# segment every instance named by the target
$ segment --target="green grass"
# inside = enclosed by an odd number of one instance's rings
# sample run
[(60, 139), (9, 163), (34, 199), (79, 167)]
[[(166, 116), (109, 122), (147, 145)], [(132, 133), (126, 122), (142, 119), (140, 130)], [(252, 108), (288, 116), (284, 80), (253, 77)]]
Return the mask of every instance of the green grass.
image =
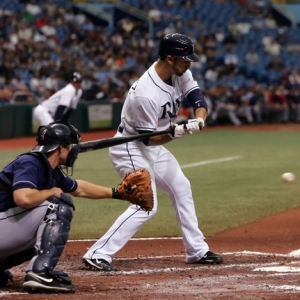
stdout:
[[(255, 221), (269, 215), (299, 206), (299, 189), (300, 169), (298, 157), (299, 153), (299, 132), (246, 132), (221, 130), (203, 132), (196, 135), (187, 135), (182, 139), (165, 145), (177, 158), (181, 165), (233, 156), (241, 156), (242, 159), (188, 168), (183, 170), (192, 185), (195, 204), (201, 230), (207, 236), (212, 236), (221, 231)], [(107, 199), (98, 201), (75, 198), (76, 208), (75, 215), (72, 223), (71, 238), (98, 238), (106, 231), (115, 220), (129, 205), (125, 202)], [(120, 182), (118, 175), (113, 168), (109, 160), (107, 149), (81, 154), (76, 163), (73, 177), (89, 181), (106, 186), (113, 186)], [(181, 236), (179, 227), (175, 219), (170, 201), (165, 195), (159, 192), (159, 206), (158, 213), (137, 232), (136, 237), (173, 236)], [(23, 151), (0, 151), (0, 167), (3, 167), (18, 154)], [(285, 172), (293, 172), (296, 176), (296, 181), (292, 184), (283, 184), (280, 175)]]

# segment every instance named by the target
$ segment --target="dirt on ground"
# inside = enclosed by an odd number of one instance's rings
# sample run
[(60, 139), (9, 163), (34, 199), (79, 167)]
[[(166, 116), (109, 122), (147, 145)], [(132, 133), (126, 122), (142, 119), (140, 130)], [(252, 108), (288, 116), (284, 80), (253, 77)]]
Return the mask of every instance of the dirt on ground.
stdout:
[[(71, 294), (27, 294), (21, 289), (24, 278), (24, 265), (13, 268), (14, 279), (13, 283), (9, 283), (6, 288), (0, 290), (0, 299), (37, 299), (41, 300), (50, 299), (196, 299), (300, 299), (300, 238), (299, 234), (300, 222), (300, 208), (295, 208), (241, 227), (222, 232), (213, 237), (207, 237), (207, 241), (212, 251), (220, 254), (224, 259), (224, 265), (208, 265), (186, 264), (184, 247), (180, 238), (145, 239), (131, 240), (117, 254), (113, 262), (114, 272), (93, 271), (86, 268), (81, 261), (83, 254), (95, 241), (69, 241), (59, 262), (56, 269), (67, 271), (76, 287), (76, 292)], [(241, 128), (234, 128), (233, 130), (295, 130), (300, 131), (300, 124), (292, 125), (272, 125), (252, 126)], [(83, 133), (83, 141), (113, 136), (114, 132)], [(19, 147), (31, 147), (34, 143), (34, 138), (21, 138), (15, 143)], [(0, 140), (0, 149), (6, 149), (8, 143), (12, 149), (12, 139), (8, 140)]]

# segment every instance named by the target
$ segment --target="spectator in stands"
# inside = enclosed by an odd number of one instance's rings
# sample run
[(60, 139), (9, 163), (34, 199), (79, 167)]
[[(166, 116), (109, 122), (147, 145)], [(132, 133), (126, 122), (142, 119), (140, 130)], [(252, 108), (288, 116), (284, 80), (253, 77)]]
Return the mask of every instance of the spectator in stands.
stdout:
[(261, 41), (264, 48), (264, 49), (268, 47), (269, 47), (269, 44), (270, 46), (272, 39), (273, 41), (273, 37), (268, 33), (265, 33), (263, 37), (262, 36), (262, 41)]
[(128, 16), (125, 16), (125, 17), (118, 21), (117, 25), (123, 33), (123, 34), (125, 33), (130, 34), (134, 29), (136, 25), (134, 21)]
[(11, 104), (13, 99), (13, 91), (11, 89), (7, 88), (2, 88), (4, 89), (0, 89), (0, 105), (3, 104)]
[(260, 59), (259, 55), (256, 51), (253, 45), (246, 54), (245, 57), (245, 62), (249, 64), (255, 64), (259, 63)]
[(224, 64), (220, 69), (219, 74), (219, 78), (225, 78), (229, 76), (233, 76), (237, 74), (238, 73), (238, 69), (237, 66), (239, 61), (237, 56), (234, 51), (234, 50), (230, 45), (227, 49), (227, 52), (225, 53), (224, 60)]
[(251, 83), (249, 87), (248, 91), (243, 97), (249, 101), (249, 104), (251, 108), (251, 112), (252, 112), (255, 119), (256, 123), (260, 124), (263, 120), (263, 114), (265, 110), (266, 103), (264, 94), (263, 90), (261, 86), (255, 83)]
[(225, 38), (225, 33), (223, 28), (222, 27), (218, 27), (216, 30), (215, 34), (214, 32), (214, 37), (217, 42), (222, 43), (223, 43), (223, 42)]
[(237, 117), (235, 112), (236, 108), (236, 107), (232, 105), (227, 102), (228, 96), (228, 91), (226, 86), (222, 85), (220, 86), (215, 86), (210, 88), (209, 93), (212, 106), (212, 112), (208, 120), (209, 125), (215, 125), (219, 124), (221, 120), (225, 118), (229, 118), (229, 119), (233, 125), (238, 126), (242, 124), (238, 117)]
[(44, 84), (46, 89), (55, 91), (55, 93), (59, 89), (57, 76), (55, 72), (52, 73), (45, 79)]
[(266, 45), (264, 49), (266, 53), (272, 56), (278, 56), (281, 52), (281, 45), (277, 43), (275, 39), (271, 39), (270, 44)]
[(161, 18), (161, 12), (158, 8), (157, 5), (155, 5), (153, 4), (148, 12), (148, 17), (155, 23), (153, 24), (158, 24), (160, 22)]
[(286, 97), (288, 104), (290, 112), (290, 120), (293, 121), (300, 123), (300, 100), (299, 87), (300, 85), (296, 86), (294, 86), (289, 90), (287, 92)]
[(281, 57), (272, 57), (272, 58), (269, 64), (266, 65), (266, 69), (269, 71), (282, 71), (285, 66), (284, 67), (284, 63)]
[(28, 41), (32, 39), (33, 33), (33, 31), (31, 27), (29, 27), (25, 21), (22, 21), (18, 26), (18, 30), (17, 32), (19, 40), (24, 40)]
[(299, 71), (295, 68), (293, 68), (288, 76), (288, 84), (287, 84), (289, 88), (297, 87), (300, 86), (300, 76)]
[(218, 79), (219, 75), (217, 68), (214, 63), (210, 63), (207, 68), (204, 75), (205, 80), (209, 81), (210, 82), (214, 82)]
[(273, 16), (272, 13), (268, 13), (265, 19), (265, 28), (271, 29), (275, 29), (277, 28), (277, 24), (276, 21)]
[(264, 15), (268, 12), (270, 11), (270, 0), (251, 0), (249, 9), (252, 13), (256, 14), (260, 14)]
[(278, 44), (282, 46), (286, 46), (289, 42), (289, 38), (287, 34), (287, 30), (284, 28), (279, 28), (278, 30), (278, 34), (276, 38), (275, 39)]
[(242, 124), (240, 120), (239, 120), (237, 116), (239, 116), (245, 118), (247, 123), (249, 124), (253, 124), (253, 118), (250, 104), (250, 100), (246, 97), (245, 98), (246, 92), (246, 91), (245, 87), (231, 87), (231, 92), (227, 99), (227, 106), (230, 110), (230, 118), (234, 125), (238, 126)]
[(237, 24), (237, 28), (239, 33), (242, 35), (248, 34), (251, 29), (252, 25), (245, 19), (247, 18), (242, 17), (240, 21)]
[(267, 117), (269, 122), (281, 122), (285, 123), (289, 121), (289, 109), (283, 86), (270, 86), (269, 89), (267, 104)]
[(242, 41), (242, 36), (237, 26), (237, 23), (233, 18), (230, 22), (227, 27), (228, 29), (228, 33), (225, 37), (224, 41), (222, 42), (226, 45), (231, 44), (240, 44)]
[(299, 54), (300, 52), (300, 44), (297, 43), (296, 40), (292, 40), (289, 44), (286, 45), (286, 52), (289, 54)]
[(252, 24), (252, 29), (256, 30), (260, 30), (264, 28), (265, 25), (264, 22), (263, 16), (261, 14), (257, 14), (254, 18)]
[(41, 7), (38, 5), (37, 5), (35, 0), (30, 0), (28, 4), (26, 5), (25, 10), (25, 11), (33, 16), (39, 15), (42, 11)]

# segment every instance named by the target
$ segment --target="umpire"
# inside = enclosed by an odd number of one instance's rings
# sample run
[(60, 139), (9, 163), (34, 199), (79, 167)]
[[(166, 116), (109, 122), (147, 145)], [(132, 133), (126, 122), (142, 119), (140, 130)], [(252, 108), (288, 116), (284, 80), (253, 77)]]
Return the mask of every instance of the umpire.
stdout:
[(23, 287), (27, 292), (73, 292), (75, 287), (66, 273), (54, 270), (62, 253), (68, 238), (71, 222), (75, 208), (71, 197), (64, 193), (69, 193), (73, 196), (94, 199), (113, 198), (112, 188), (104, 187), (80, 180), (75, 180), (63, 173), (61, 166), (64, 165), (72, 168), (79, 152), (77, 147), (70, 147), (74, 144), (78, 144), (80, 140), (80, 134), (74, 126), (61, 122), (53, 122), (47, 125), (39, 127), (36, 139), (38, 143), (31, 152), (25, 153), (20, 155), (6, 166), (0, 173), (0, 287), (4, 287), (13, 276), (8, 269), (30, 260), (25, 270), (26, 274)]

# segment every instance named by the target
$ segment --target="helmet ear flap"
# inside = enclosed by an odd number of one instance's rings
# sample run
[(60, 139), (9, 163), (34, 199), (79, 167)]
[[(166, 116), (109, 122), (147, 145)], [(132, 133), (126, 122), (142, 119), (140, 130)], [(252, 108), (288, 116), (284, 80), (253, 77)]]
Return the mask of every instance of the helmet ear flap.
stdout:
[(60, 121), (56, 121), (48, 124), (48, 125), (39, 127), (36, 139), (37, 143), (36, 147), (31, 151), (36, 152), (40, 152), (47, 153), (57, 149), (60, 145), (64, 145), (77, 144), (80, 142), (81, 138), (80, 132), (73, 126), (66, 123)]

